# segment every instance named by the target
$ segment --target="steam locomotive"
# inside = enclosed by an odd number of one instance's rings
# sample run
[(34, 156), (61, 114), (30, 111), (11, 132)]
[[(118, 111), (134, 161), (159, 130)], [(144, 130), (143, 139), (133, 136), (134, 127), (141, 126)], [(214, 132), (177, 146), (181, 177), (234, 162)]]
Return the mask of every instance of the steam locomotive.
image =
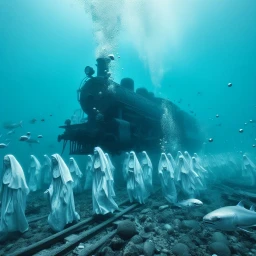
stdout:
[(83, 112), (87, 114), (87, 119), (81, 123), (72, 124), (71, 120), (66, 120), (65, 125), (59, 127), (65, 129), (64, 133), (58, 136), (58, 141), (64, 141), (63, 147), (63, 151), (68, 141), (70, 142), (70, 154), (75, 154), (80, 155), (93, 153), (94, 147), (99, 146), (104, 150), (113, 154), (119, 154), (123, 151), (128, 151), (133, 150), (137, 152), (142, 150), (158, 152), (166, 151), (169, 152), (180, 150), (185, 150), (196, 151), (202, 146), (202, 140), (198, 126), (195, 118), (180, 109), (179, 107), (168, 100), (157, 97), (145, 88), (138, 88), (135, 92), (134, 87), (134, 81), (130, 78), (123, 78), (119, 84), (110, 79), (109, 65), (112, 59), (108, 58), (97, 58), (97, 76), (93, 76), (95, 71), (88, 65), (85, 69), (87, 79), (78, 91), (78, 98)]

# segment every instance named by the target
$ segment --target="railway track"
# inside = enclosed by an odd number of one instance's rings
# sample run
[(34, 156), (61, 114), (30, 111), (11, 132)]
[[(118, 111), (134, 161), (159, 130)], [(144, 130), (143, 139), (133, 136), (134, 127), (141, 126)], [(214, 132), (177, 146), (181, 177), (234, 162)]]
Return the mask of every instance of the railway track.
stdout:
[[(25, 256), (37, 254), (42, 255), (37, 253), (42, 252), (44, 256), (66, 255), (72, 251), (79, 243), (84, 242), (91, 238), (107, 227), (114, 226), (116, 221), (124, 215), (141, 205), (137, 203), (130, 205), (129, 200), (125, 200), (118, 206), (125, 208), (114, 214), (104, 221), (97, 225), (97, 218), (93, 217), (88, 218), (79, 222), (78, 223), (67, 228), (62, 231), (48, 237), (34, 244), (10, 254), (5, 255), (12, 256)], [(97, 250), (99, 246), (112, 236), (114, 236), (115, 232), (116, 231), (112, 231), (111, 233), (99, 240), (102, 240), (90, 248), (86, 248), (81, 251), (82, 255), (90, 255), (92, 252)], [(75, 239), (67, 243), (61, 245), (56, 248), (52, 249), (51, 246), (55, 245), (56, 243), (63, 242), (64, 238), (65, 238), (72, 234), (76, 234), (79, 233)], [(88, 225), (93, 225), (93, 227), (87, 230)], [(44, 218), (45, 216), (40, 217)]]

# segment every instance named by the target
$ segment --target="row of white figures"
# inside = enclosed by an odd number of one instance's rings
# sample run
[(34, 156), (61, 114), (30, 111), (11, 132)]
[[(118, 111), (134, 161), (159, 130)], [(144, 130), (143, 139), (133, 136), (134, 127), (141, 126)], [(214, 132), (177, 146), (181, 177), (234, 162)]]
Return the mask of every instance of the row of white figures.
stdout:
[[(25, 210), (26, 198), (29, 192), (25, 177), (22, 168), (13, 155), (6, 155), (4, 159), (3, 178), (1, 184), (1, 197), (0, 199), (2, 203), (1, 212), (0, 233), (16, 231), (25, 232), (28, 228), (28, 224), (25, 215)], [(81, 174), (77, 171), (72, 171), (67, 166), (63, 160), (58, 154), (54, 154), (48, 162), (51, 169), (51, 183), (49, 188), (44, 193), (49, 195), (50, 205), (50, 213), (48, 217), (49, 224), (54, 231), (62, 231), (66, 225), (80, 219), (79, 215), (75, 210), (73, 191), (74, 181), (72, 173)], [(159, 163), (158, 170), (165, 198), (170, 202), (176, 202), (177, 194), (175, 186), (178, 184), (181, 189), (192, 197), (200, 181), (203, 185), (203, 176), (199, 176), (194, 170), (205, 172), (197, 161), (192, 157), (191, 166), (180, 152), (177, 162), (169, 155), (162, 153)], [(98, 214), (105, 214), (117, 210), (118, 206), (114, 200), (114, 178), (113, 176), (114, 168), (108, 156), (99, 147), (95, 147), (91, 170), (87, 172), (92, 174), (92, 191), (93, 213)], [(128, 195), (131, 202), (135, 201), (141, 203), (145, 203), (145, 201), (152, 191), (152, 164), (146, 152), (142, 152), (142, 159), (140, 164), (135, 153), (131, 151), (124, 162), (124, 174), (127, 186)], [(36, 163), (33, 169), (37, 170)], [(35, 171), (35, 178), (37, 172)]]
[[(41, 165), (38, 159), (33, 155), (31, 155), (31, 159), (30, 164), (28, 171), (29, 178), (28, 180), (28, 184), (30, 191), (34, 192), (39, 190), (43, 188), (44, 187), (48, 187), (51, 182), (52, 178), (51, 171), (51, 159), (46, 155), (44, 155), (44, 161), (43, 165)], [(72, 156), (69, 160), (69, 170), (71, 174), (73, 181), (73, 185), (72, 185), (74, 193), (78, 193), (82, 192), (83, 188), (80, 179), (83, 175), (74, 158)], [(89, 185), (85, 184), (84, 189)], [(91, 162), (89, 165), (91, 166)]]
[(242, 177), (243, 185), (249, 186), (250, 187), (254, 187), (256, 184), (256, 166), (250, 158), (245, 154), (243, 155), (242, 170)]
[[(208, 171), (201, 165), (201, 161), (196, 152), (192, 158), (186, 150), (183, 155), (179, 150), (175, 161), (170, 153), (166, 154), (162, 152), (158, 166), (158, 173), (162, 188), (163, 194), (167, 201), (171, 203), (176, 203), (178, 193), (182, 192), (185, 197), (192, 198), (199, 194), (199, 191), (206, 189), (206, 180), (208, 176)], [(153, 167), (150, 159), (145, 151), (143, 151), (140, 163), (135, 153), (132, 150), (129, 154), (127, 151), (123, 165), (123, 175), (126, 182), (128, 195), (131, 202), (136, 201), (144, 204), (146, 198), (152, 193), (152, 179)]]
[[(28, 223), (25, 214), (26, 200), (29, 190), (23, 170), (21, 166), (13, 155), (6, 155), (4, 158), (4, 164), (2, 180), (0, 188), (1, 215), (0, 226), (0, 238), (11, 232), (18, 231), (22, 233), (28, 230)], [(69, 169), (59, 154), (53, 154), (50, 159), (51, 175), (51, 182), (50, 186), (44, 193), (49, 196), (50, 206), (50, 213), (48, 217), (48, 222), (51, 228), (57, 232), (63, 230), (66, 225), (77, 221), (81, 218), (75, 210), (73, 191), (73, 186), (75, 183), (72, 177), (72, 173), (78, 173), (77, 170), (73, 171), (71, 167)], [(94, 153), (92, 175), (92, 187), (93, 213), (98, 214), (104, 214), (115, 211), (119, 207), (112, 198), (115, 196), (114, 187), (113, 168), (100, 148), (96, 146)], [(31, 183), (33, 188), (35, 187), (38, 169), (35, 164), (34, 169), (34, 178), (30, 178)]]

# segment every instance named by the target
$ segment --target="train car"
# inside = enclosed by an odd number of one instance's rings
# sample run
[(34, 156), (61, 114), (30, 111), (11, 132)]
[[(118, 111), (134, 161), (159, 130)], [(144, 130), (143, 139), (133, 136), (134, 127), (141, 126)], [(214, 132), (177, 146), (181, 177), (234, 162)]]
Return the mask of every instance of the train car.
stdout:
[(58, 141), (64, 141), (64, 149), (68, 141), (70, 142), (70, 154), (89, 154), (93, 152), (94, 147), (99, 146), (104, 150), (113, 154), (119, 154), (123, 151), (128, 151), (133, 150), (137, 152), (142, 150), (158, 152), (162, 151), (171, 152), (179, 150), (185, 150), (196, 151), (202, 146), (202, 138), (195, 118), (183, 111), (169, 100), (155, 97), (153, 93), (149, 92), (144, 88), (138, 88), (135, 92), (134, 87), (134, 81), (130, 78), (123, 78), (119, 84), (113, 81), (110, 77), (109, 66), (111, 58), (97, 58), (97, 75), (94, 77), (94, 70), (88, 66), (84, 69), (87, 76), (86, 80), (82, 86), (78, 91), (78, 98), (83, 112), (87, 114), (87, 118), (79, 123), (72, 124), (71, 120), (66, 120), (65, 125), (60, 127), (65, 129), (64, 133), (58, 136)]

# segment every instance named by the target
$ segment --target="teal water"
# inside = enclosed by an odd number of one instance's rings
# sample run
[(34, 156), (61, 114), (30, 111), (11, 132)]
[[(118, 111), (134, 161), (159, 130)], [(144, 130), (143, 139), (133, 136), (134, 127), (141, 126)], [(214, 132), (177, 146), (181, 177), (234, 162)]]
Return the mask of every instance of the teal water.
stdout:
[[(194, 112), (204, 134), (206, 152), (242, 151), (255, 154), (256, 134), (255, 124), (249, 124), (250, 119), (256, 120), (256, 4), (254, 0), (240, 1), (226, 0), (164, 1), (107, 1), (103, 5), (102, 1), (50, 0), (39, 1), (29, 0), (0, 0), (0, 95), (1, 99), (0, 124), (9, 121), (16, 122), (23, 121), (23, 128), (17, 128), (8, 148), (0, 150), (0, 158), (9, 153), (16, 155), (21, 162), (27, 162), (30, 153), (40, 156), (61, 151), (62, 145), (57, 142), (57, 135), (63, 132), (58, 127), (79, 108), (76, 92), (84, 75), (84, 67), (88, 65), (93, 66), (103, 46), (109, 54), (120, 55), (120, 59), (116, 58), (113, 74), (114, 80), (119, 82), (122, 77), (130, 77), (134, 79), (136, 87), (144, 86), (159, 96), (167, 97), (188, 112)], [(41, 133), (44, 137), (39, 145), (29, 146), (18, 141), (19, 137), (29, 131), (36, 136)], [(4, 142), (6, 131), (1, 126), (0, 131), (3, 135), (0, 142)], [(38, 123), (32, 125), (28, 122), (35, 117)], [(239, 128), (245, 129), (243, 135), (238, 132)], [(215, 140), (211, 143), (207, 142), (210, 137)], [(230, 88), (226, 85), (230, 82), (234, 85)]]

